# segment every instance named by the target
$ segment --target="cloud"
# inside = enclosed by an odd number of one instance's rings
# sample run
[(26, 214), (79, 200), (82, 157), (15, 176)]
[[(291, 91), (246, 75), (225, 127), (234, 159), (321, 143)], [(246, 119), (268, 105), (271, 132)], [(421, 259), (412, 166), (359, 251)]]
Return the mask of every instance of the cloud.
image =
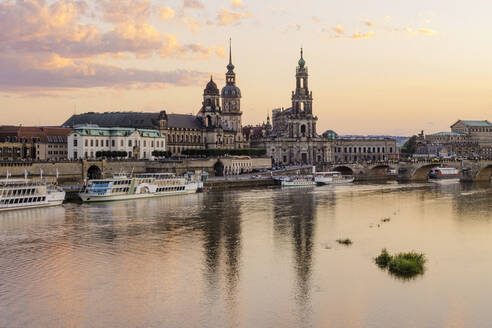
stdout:
[(360, 33), (358, 32), (351, 35), (349, 38), (354, 39), (369, 39), (375, 37), (375, 35), (376, 35), (374, 31), (368, 31), (370, 32)]
[(282, 15), (286, 13), (286, 10), (282, 8), (272, 7), (274, 6), (268, 6), (267, 9), (273, 13), (275, 14), (279, 14)]
[(374, 22), (370, 21), (372, 20), (366, 19), (362, 21), (364, 22), (363, 23), (368, 26), (370, 27), (374, 26)]
[(315, 16), (312, 16), (312, 21), (317, 24), (321, 22), (319, 21), (321, 21), (319, 17)]
[(437, 31), (436, 31), (432, 29), (426, 28), (420, 28), (416, 31), (418, 31), (418, 33), (426, 35), (432, 35), (437, 34)]
[(175, 11), (172, 9), (168, 7), (163, 7), (159, 9), (159, 17), (163, 20), (167, 20), (173, 18), (175, 15)]
[(226, 9), (222, 8), (217, 14), (217, 18), (218, 24), (222, 26), (229, 25), (237, 23), (240, 23), (240, 21), (247, 18), (251, 16), (252, 15), (248, 13), (236, 12)]
[(185, 70), (164, 71), (146, 70), (130, 68), (120, 68), (115, 66), (99, 64), (76, 60), (67, 65), (56, 68), (47, 69), (37, 68), (24, 69), (25, 62), (2, 56), (0, 59), (0, 67), (2, 67), (2, 73), (0, 76), (0, 90), (7, 91), (17, 91), (37, 89), (38, 90), (55, 89), (78, 88), (107, 87), (137, 86), (143, 84), (157, 84), (162, 86), (171, 85), (181, 86), (198, 85), (202, 84), (209, 74), (207, 73)]
[(344, 29), (341, 25), (337, 25), (333, 27), (332, 30), (338, 34), (344, 34)]
[(183, 8), (201, 9), (205, 8), (204, 7), (204, 5), (198, 0), (184, 0), (183, 3)]
[(193, 18), (193, 17), (190, 16), (185, 18), (184, 17), (183, 21), (186, 25), (189, 31), (196, 35), (197, 34), (201, 31), (200, 30), (202, 23)]
[[(146, 84), (150, 83), (164, 85), (170, 84), (183, 85), (195, 83), (201, 76), (200, 72), (182, 70), (170, 71), (152, 71), (136, 68), (121, 68), (115, 65), (108, 65), (109, 59), (123, 59), (132, 56), (143, 58), (155, 55), (163, 57), (174, 57), (184, 59), (205, 58), (212, 55), (223, 56), (225, 51), (218, 47), (195, 43), (181, 44), (175, 35), (162, 33), (151, 25), (149, 1), (144, 0), (128, 1), (100, 0), (95, 8), (102, 10), (100, 18), (109, 24), (95, 26), (86, 22), (86, 12), (92, 12), (85, 1), (67, 0), (49, 1), (39, 0), (28, 1), (8, 1), (0, 2), (0, 70), (0, 88), (4, 90), (9, 89), (37, 88), (36, 92), (49, 88), (78, 88)], [(127, 9), (119, 10), (117, 4)]]
[(238, 9), (236, 8), (240, 8), (244, 6), (244, 4), (242, 0), (230, 0), (233, 8)]
[(116, 24), (132, 22), (137, 23), (150, 23), (151, 13), (151, 4), (150, 0), (97, 0), (97, 5), (102, 12), (102, 16), (105, 21)]

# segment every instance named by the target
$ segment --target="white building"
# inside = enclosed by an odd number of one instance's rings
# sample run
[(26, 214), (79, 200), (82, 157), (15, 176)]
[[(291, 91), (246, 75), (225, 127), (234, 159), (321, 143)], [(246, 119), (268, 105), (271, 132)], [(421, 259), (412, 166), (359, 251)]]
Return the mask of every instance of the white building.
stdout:
[[(68, 159), (94, 159), (100, 157), (112, 157), (142, 159), (153, 159), (153, 151), (166, 151), (165, 135), (158, 130), (125, 128), (103, 128), (96, 125), (82, 125), (74, 127), (72, 132), (68, 136)], [(110, 156), (108, 152), (114, 152)]]

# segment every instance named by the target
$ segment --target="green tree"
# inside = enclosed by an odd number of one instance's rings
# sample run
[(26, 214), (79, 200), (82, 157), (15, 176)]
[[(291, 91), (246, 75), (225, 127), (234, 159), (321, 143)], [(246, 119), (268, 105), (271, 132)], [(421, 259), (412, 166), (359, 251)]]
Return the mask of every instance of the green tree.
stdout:
[(417, 136), (415, 135), (411, 137), (406, 141), (401, 150), (402, 154), (409, 156), (413, 155), (416, 151), (416, 146)]

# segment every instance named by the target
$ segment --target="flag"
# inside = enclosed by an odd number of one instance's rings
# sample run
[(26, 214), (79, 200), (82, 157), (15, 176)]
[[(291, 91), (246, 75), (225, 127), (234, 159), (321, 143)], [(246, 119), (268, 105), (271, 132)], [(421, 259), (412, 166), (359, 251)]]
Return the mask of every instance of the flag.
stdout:
[(43, 176), (43, 169), (40, 169), (40, 177), (42, 180)]
[(56, 179), (60, 178), (59, 177), (59, 171), (57, 167), (56, 169)]
[(28, 174), (27, 168), (26, 170), (25, 168), (24, 175), (26, 180), (27, 180)]
[(10, 176), (9, 170), (7, 168), (6, 178), (8, 179)]

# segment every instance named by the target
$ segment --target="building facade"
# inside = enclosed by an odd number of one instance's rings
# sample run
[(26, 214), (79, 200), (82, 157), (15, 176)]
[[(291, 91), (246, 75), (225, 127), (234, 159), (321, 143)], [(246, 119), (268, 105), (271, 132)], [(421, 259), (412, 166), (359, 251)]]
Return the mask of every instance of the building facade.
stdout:
[(389, 138), (370, 138), (372, 137), (365, 138), (361, 137), (353, 138), (344, 138), (342, 137), (335, 140), (333, 148), (333, 158), (335, 163), (346, 163), (369, 162), (375, 162), (393, 160), (398, 160), (399, 156), (396, 140)]
[(309, 89), (308, 78), (308, 69), (301, 50), (301, 55), (296, 68), (296, 86), (291, 96), (292, 106), (286, 109), (274, 109), (272, 112), (272, 125), (270, 129), (268, 118), (266, 125), (261, 127), (261, 136), (258, 127), (250, 129), (249, 137), (253, 147), (258, 147), (265, 148), (267, 155), (271, 157), (274, 163), (278, 165), (305, 164), (314, 164), (332, 162), (332, 140), (321, 135), (317, 135), (317, 122), (318, 118), (313, 114), (313, 98), (312, 93)]
[(68, 136), (68, 157), (70, 160), (87, 159), (93, 159), (103, 157), (104, 152), (118, 152), (113, 156), (118, 157), (138, 159), (154, 159), (153, 155), (154, 151), (165, 151), (166, 147), (166, 136), (157, 130), (125, 128), (103, 128), (96, 125), (85, 125), (83, 126), (76, 126)]
[(169, 114), (164, 111), (157, 113), (125, 112), (118, 112), (96, 113), (92, 112), (73, 116), (62, 125), (70, 128), (77, 125), (95, 124), (101, 127), (112, 128), (119, 127), (123, 128), (154, 129), (158, 130), (167, 137), (167, 149), (175, 156), (180, 156), (185, 149), (212, 149), (219, 148), (223, 149), (248, 148), (249, 144), (242, 135), (241, 91), (236, 84), (236, 76), (232, 62), (232, 50), (230, 46), (229, 64), (227, 65), (226, 84), (220, 91), (211, 77), (204, 90), (202, 97), (202, 104), (197, 115), (185, 114)]
[(439, 156), (448, 157), (454, 156), (468, 158), (492, 159), (492, 123), (486, 120), (479, 121), (469, 120), (459, 120), (451, 126), (451, 131), (447, 131), (426, 135), (422, 131), (417, 138), (417, 143), (416, 156), (419, 157)]
[[(18, 151), (20, 148), (20, 153), (16, 152), (15, 159), (25, 159), (32, 160), (53, 161), (66, 160), (68, 151), (67, 146), (67, 135), (70, 133), (71, 129), (55, 127), (40, 127), (18, 126), (0, 126), (0, 142), (7, 143), (18, 143), (22, 145), (21, 147), (15, 146)], [(6, 147), (5, 151), (10, 147)]]

